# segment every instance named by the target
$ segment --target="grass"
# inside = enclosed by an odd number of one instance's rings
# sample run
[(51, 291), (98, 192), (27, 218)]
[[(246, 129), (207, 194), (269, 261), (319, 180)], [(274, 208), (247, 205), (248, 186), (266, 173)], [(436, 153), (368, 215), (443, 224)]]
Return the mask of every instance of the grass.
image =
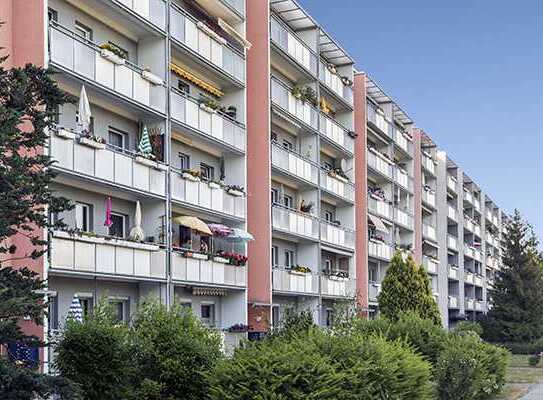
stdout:
[(523, 395), (527, 393), (531, 384), (539, 382), (543, 382), (543, 362), (539, 365), (535, 367), (528, 366), (528, 356), (524, 355), (513, 355), (507, 373), (507, 383), (502, 394), (495, 399), (498, 400), (517, 400)]

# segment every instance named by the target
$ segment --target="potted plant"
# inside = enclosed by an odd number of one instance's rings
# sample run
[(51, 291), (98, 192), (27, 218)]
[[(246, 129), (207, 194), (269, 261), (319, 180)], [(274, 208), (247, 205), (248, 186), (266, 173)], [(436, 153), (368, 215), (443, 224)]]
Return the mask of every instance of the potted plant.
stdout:
[(237, 119), (237, 107), (232, 105), (231, 105), (227, 107), (224, 113), (232, 119), (235, 120)]
[(100, 50), (101, 48), (100, 54), (102, 57), (107, 59), (115, 64), (120, 65), (124, 65), (126, 60), (123, 52), (118, 48), (110, 43), (105, 42), (99, 45)]
[(212, 189), (220, 189), (222, 186), (222, 182), (219, 180), (213, 179), (208, 181), (208, 186)]
[(295, 274), (299, 274), (304, 275), (310, 273), (311, 273), (311, 268), (310, 268), (306, 266), (297, 264), (291, 268), (289, 272)]
[(293, 89), (292, 87), (291, 93), (293, 96), (294, 97), (299, 100), (302, 100), (303, 96), (303, 93), (301, 88), (297, 86), (296, 85)]
[(312, 87), (308, 86), (307, 86), (303, 89), (302, 94), (302, 99), (303, 101), (307, 101), (316, 107), (318, 105), (317, 96), (315, 91)]
[(336, 168), (330, 171), (329, 170), (329, 175), (345, 183), (347, 183), (349, 182), (349, 178), (348, 177), (343, 171), (341, 168)]
[(331, 63), (328, 63), (327, 65), (327, 69), (333, 74), (337, 74), (337, 70), (335, 65)]
[(208, 255), (203, 253), (194, 252), (192, 253), (192, 257), (193, 259), (204, 260), (208, 260), (209, 258), (209, 256)]
[(303, 199), (300, 205), (300, 211), (304, 213), (311, 213), (313, 209), (314, 205), (314, 204), (311, 200), (309, 203), (305, 203), (305, 202)]
[(229, 259), (225, 257), (219, 252), (213, 256), (213, 261), (219, 263), (225, 264), (229, 264)]
[(201, 172), (193, 169), (184, 169), (181, 174), (182, 178), (193, 182), (200, 182), (201, 178)]
[(219, 107), (219, 105), (217, 101), (213, 99), (206, 96), (202, 96), (199, 103), (200, 108), (209, 113), (215, 113)]
[(72, 140), (76, 138), (76, 136), (75, 132), (72, 131), (59, 126), (56, 130), (55, 132), (58, 137), (65, 139), (70, 139)]
[(241, 323), (237, 323), (225, 329), (227, 332), (234, 333), (244, 333), (248, 331), (249, 327), (250, 326)]
[(353, 83), (353, 81), (349, 78), (345, 76), (342, 76), (341, 78), (342, 82), (345, 86), (352, 87)]
[(141, 74), (142, 78), (148, 81), (152, 84), (157, 86), (161, 86), (165, 84), (164, 83), (163, 79), (152, 73), (150, 67), (146, 67), (142, 70)]
[(103, 138), (99, 136), (94, 135), (90, 133), (87, 133), (79, 137), (79, 143), (86, 146), (96, 149), (100, 150), (105, 149), (106, 145), (106, 140)]
[(358, 135), (355, 131), (351, 130), (348, 130), (347, 133), (350, 138), (355, 139), (359, 136)]
[(228, 264), (230, 265), (239, 266), (245, 266), (248, 260), (248, 257), (242, 254), (233, 252), (222, 252), (222, 251), (217, 253), (217, 255), (228, 260)]
[(226, 192), (231, 195), (237, 197), (242, 197), (245, 195), (245, 191), (243, 187), (238, 185), (230, 185), (226, 186)]

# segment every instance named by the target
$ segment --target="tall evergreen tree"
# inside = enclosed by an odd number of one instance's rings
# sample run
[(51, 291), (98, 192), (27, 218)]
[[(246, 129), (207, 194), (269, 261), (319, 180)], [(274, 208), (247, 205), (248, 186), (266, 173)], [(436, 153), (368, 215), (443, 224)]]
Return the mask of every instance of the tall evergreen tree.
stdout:
[(499, 341), (529, 341), (543, 336), (543, 277), (542, 262), (538, 247), (538, 240), (529, 223), (525, 221), (519, 211), (515, 210), (511, 220), (506, 226), (506, 232), (502, 239), (503, 252), (501, 269), (497, 271), (493, 287), (489, 292), (491, 308), (487, 317), (481, 321), (484, 327), (484, 335), (488, 340)]
[(383, 316), (392, 320), (397, 320), (401, 314), (408, 312), (413, 312), (417, 314), (422, 318), (431, 320), (437, 325), (441, 325), (441, 319), (438, 307), (432, 293), (429, 277), (424, 269), (421, 265), (417, 265), (410, 255), (404, 260), (400, 252), (396, 252), (389, 266), (382, 284), (382, 290), (378, 297), (380, 311)]

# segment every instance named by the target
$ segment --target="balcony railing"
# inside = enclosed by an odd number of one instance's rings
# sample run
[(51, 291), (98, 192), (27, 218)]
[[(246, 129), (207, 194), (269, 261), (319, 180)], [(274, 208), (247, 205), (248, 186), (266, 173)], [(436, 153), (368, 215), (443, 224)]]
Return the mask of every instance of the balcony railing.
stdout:
[(484, 311), (484, 302), (480, 300), (476, 300), (474, 303), (475, 312), (476, 311)]
[(423, 236), (427, 239), (434, 241), (436, 241), (437, 240), (436, 229), (435, 227), (428, 224), (423, 224)]
[(356, 294), (356, 280), (351, 278), (337, 278), (337, 277), (321, 275), (321, 295), (331, 297), (354, 297)]
[(474, 278), (474, 285), (481, 287), (483, 286), (483, 277), (480, 275), (475, 275)]
[(396, 166), (394, 169), (394, 179), (396, 183), (411, 192), (413, 191), (413, 177), (409, 176), (407, 172)]
[[(106, 182), (157, 195), (166, 196), (166, 172), (167, 168), (164, 164), (148, 160), (137, 156), (133, 153), (110, 146), (101, 146), (104, 148), (98, 148), (83, 144), (77, 139), (71, 139), (59, 136), (55, 132), (51, 136), (51, 146), (50, 151), (51, 157), (58, 161), (54, 166), (79, 174), (83, 174)], [(67, 132), (63, 128), (58, 132)], [(67, 131), (75, 135), (74, 132)]]
[(480, 237), (481, 235), (481, 229), (480, 225), (476, 222), (474, 222), (473, 225), (473, 233), (478, 236)]
[(244, 125), (219, 112), (211, 112), (201, 107), (197, 100), (178, 90), (172, 88), (170, 93), (171, 109), (171, 115), (174, 120), (178, 122), (186, 125), (196, 130), (205, 136), (225, 146), (232, 147), (240, 151), (245, 151), (246, 147), (246, 131)]
[(447, 175), (447, 186), (451, 191), (456, 192), (457, 180), (453, 176), (449, 175)]
[(245, 61), (244, 56), (228, 44), (225, 39), (213, 32), (202, 22), (198, 21), (179, 7), (172, 4), (170, 8), (170, 32), (173, 39), (200, 56), (204, 60), (212, 65), (228, 76), (242, 83), (245, 83)]
[(318, 117), (319, 113), (317, 109), (308, 102), (303, 101), (294, 97), (291, 92), (291, 89), (276, 78), (272, 76), (271, 81), (271, 96), (272, 102), (286, 111), (298, 120), (304, 123), (315, 130), (318, 130)]
[(450, 265), (448, 267), (448, 278), (455, 280), (458, 280), (459, 278), (459, 271), (457, 267), (454, 267)]
[(447, 244), (450, 249), (458, 251), (458, 242), (457, 238), (451, 235), (448, 235), (447, 238)]
[(454, 296), (448, 296), (448, 307), (451, 308), (459, 308), (458, 303), (458, 297)]
[(236, 266), (214, 261), (212, 258), (202, 254), (202, 259), (198, 258), (187, 257), (179, 252), (172, 253), (172, 280), (179, 281), (189, 282), (207, 285), (215, 285), (239, 287), (245, 287), (247, 280), (247, 266)]
[(120, 4), (121, 3), (143, 18), (155, 25), (159, 27), (160, 29), (165, 30), (166, 24), (166, 2), (163, 0), (119, 0)]
[(428, 273), (431, 274), (437, 274), (439, 265), (439, 261), (436, 259), (431, 257), (425, 256), (423, 256), (423, 265)]
[(432, 206), (430, 207), (435, 207), (436, 201), (436, 195), (435, 191), (431, 190), (426, 190), (424, 187), (422, 190), (422, 199), (426, 204)]
[(323, 61), (321, 59), (319, 67), (319, 77), (320, 81), (324, 83), (329, 89), (348, 104), (352, 106), (353, 104), (353, 91), (351, 86), (345, 85), (339, 75), (331, 72)]
[(271, 25), (271, 41), (296, 61), (301, 66), (311, 73), (313, 76), (317, 76), (317, 56), (307, 45), (297, 38), (295, 33), (288, 28), (280, 21), (276, 18), (272, 16), (270, 23)]
[(466, 271), (465, 273), (464, 282), (470, 284), (474, 284), (474, 274), (472, 272)]
[(277, 268), (273, 268), (273, 291), (308, 294), (315, 295), (319, 294), (319, 281), (318, 275), (311, 273), (303, 273)]
[(49, 36), (50, 40), (49, 53), (50, 61), (56, 65), (92, 81), (98, 86), (110, 90), (139, 104), (163, 113), (165, 112), (166, 96), (166, 89), (163, 84), (153, 84), (144, 76), (148, 76), (143, 69), (127, 60), (123, 60), (118, 64), (102, 56), (103, 52), (96, 44), (83, 38), (72, 31), (52, 21), (49, 24)]
[(396, 207), (394, 209), (394, 218), (395, 222), (404, 226), (408, 228), (413, 229), (413, 215), (407, 212)]
[(54, 269), (71, 271), (82, 273), (100, 274), (152, 279), (166, 279), (166, 252), (157, 245), (138, 243), (120, 239), (108, 239), (101, 237), (71, 235), (66, 232), (54, 231), (51, 246), (51, 262), (50, 267)]
[(413, 149), (414, 147), (412, 139), (404, 133), (399, 129), (395, 127), (393, 129), (394, 142), (401, 148), (406, 152), (411, 155), (413, 155)]
[(335, 177), (331, 176), (328, 171), (321, 170), (320, 183), (321, 187), (326, 190), (350, 202), (354, 201), (354, 185), (349, 181), (344, 181)]
[(367, 121), (371, 123), (376, 127), (384, 134), (393, 140), (393, 127), (391, 123), (386, 118), (383, 112), (379, 109), (378, 109), (372, 104), (368, 102), (367, 105)]
[(454, 221), (458, 220), (457, 219), (457, 213), (456, 208), (455, 208), (449, 204), (448, 205), (448, 218), (449, 218)]
[(465, 216), (464, 219), (464, 228), (469, 231), (473, 233), (474, 227), (473, 221), (469, 218)]
[(379, 240), (369, 239), (368, 244), (368, 252), (371, 257), (382, 259), (387, 261), (391, 260), (394, 252), (394, 248), (390, 245)]
[(368, 209), (374, 213), (378, 215), (388, 219), (392, 219), (393, 217), (392, 207), (391, 204), (380, 199), (376, 199), (370, 195), (368, 197)]
[(321, 240), (331, 244), (352, 249), (354, 249), (355, 245), (355, 231), (347, 228), (332, 224), (325, 221), (321, 221)]
[(322, 135), (327, 138), (335, 144), (351, 153), (354, 151), (354, 139), (348, 134), (348, 130), (337, 122), (328, 116), (321, 112), (320, 117), (320, 125), (319, 130)]
[(474, 198), (474, 202), (473, 203), (475, 210), (480, 211), (481, 206), (480, 204), (480, 200), (476, 198)]
[(367, 150), (368, 162), (368, 166), (391, 179), (393, 178), (393, 165), (390, 161), (385, 159), (385, 157), (381, 156), (377, 151), (370, 148)]
[(369, 282), (368, 287), (368, 297), (370, 301), (377, 301), (379, 293), (381, 292), (381, 284), (374, 282)]
[(465, 309), (468, 310), (474, 310), (475, 306), (475, 300), (471, 298), (466, 298), (465, 301)]
[(310, 160), (306, 159), (295, 153), (286, 149), (273, 141), (271, 148), (272, 152), (272, 164), (279, 169), (286, 171), (295, 176), (316, 185), (318, 182), (318, 166)]
[(436, 166), (433, 159), (429, 156), (428, 155), (423, 153), (422, 156), (422, 165), (424, 169), (433, 175), (435, 175), (435, 172)]
[(471, 204), (473, 203), (473, 196), (471, 192), (468, 189), (464, 188), (464, 200)]
[(275, 230), (276, 229), (287, 232), (292, 234), (299, 235), (318, 240), (319, 236), (319, 220), (315, 217), (308, 214), (289, 209), (275, 203), (272, 207), (272, 224)]
[(171, 171), (171, 188), (172, 200), (182, 202), (205, 209), (211, 212), (216, 212), (240, 219), (244, 219), (246, 215), (246, 198), (243, 196), (236, 196), (229, 193), (221, 187), (217, 188), (210, 186), (208, 182), (196, 180), (184, 179), (182, 171)]

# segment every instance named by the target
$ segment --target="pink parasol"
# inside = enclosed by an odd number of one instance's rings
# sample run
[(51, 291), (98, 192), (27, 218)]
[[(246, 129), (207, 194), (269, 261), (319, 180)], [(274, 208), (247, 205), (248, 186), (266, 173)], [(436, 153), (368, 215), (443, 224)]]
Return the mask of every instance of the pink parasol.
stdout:
[(226, 236), (230, 235), (233, 231), (233, 229), (227, 226), (221, 224), (211, 223), (212, 224), (208, 224), (209, 229), (210, 229), (214, 236)]
[(112, 220), (111, 219), (112, 209), (112, 205), (111, 198), (109, 197), (107, 197), (106, 204), (106, 216), (104, 224), (104, 226), (109, 227), (113, 224)]

